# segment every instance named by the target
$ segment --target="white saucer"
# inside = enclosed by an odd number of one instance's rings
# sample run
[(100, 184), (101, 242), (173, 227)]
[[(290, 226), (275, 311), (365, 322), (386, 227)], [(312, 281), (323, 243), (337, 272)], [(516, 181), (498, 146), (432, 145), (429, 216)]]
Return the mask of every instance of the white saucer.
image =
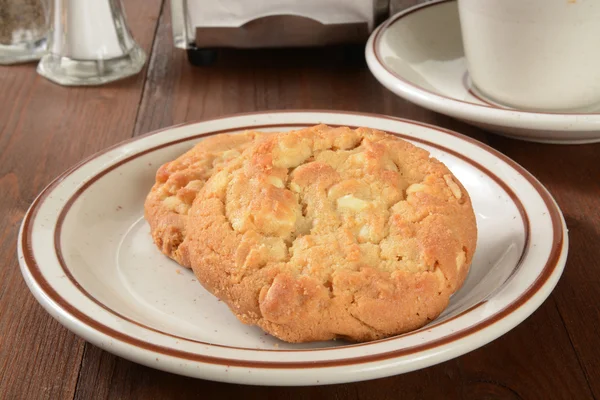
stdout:
[[(270, 385), (315, 385), (379, 378), (423, 368), (469, 352), (506, 333), (530, 315), (548, 297), (562, 273), (567, 258), (568, 240), (564, 219), (554, 200), (539, 182), (515, 162), (478, 141), (444, 129), (412, 121), (367, 114), (336, 112), (273, 111), (227, 117), (174, 127), (130, 140), (95, 155), (62, 174), (39, 195), (25, 216), (19, 238), (19, 259), (23, 276), (34, 296), (51, 315), (73, 332), (105, 350), (141, 364), (187, 376), (236, 383)], [(436, 320), (419, 330), (383, 340), (359, 344), (338, 341), (298, 344), (284, 343), (238, 321), (226, 306), (199, 285), (192, 273), (161, 254), (153, 244), (143, 213), (143, 203), (159, 165), (183, 153), (199, 140), (218, 133), (250, 130), (283, 131), (319, 123), (370, 127), (388, 131), (426, 149), (449, 167), (470, 193), (478, 225), (478, 242), (470, 272), (462, 288), (452, 296), (449, 306)]]
[(442, 0), (416, 6), (395, 15), (373, 32), (366, 46), (366, 59), (371, 72), (384, 86), (396, 94), (421, 106), (456, 118), (502, 135), (529, 141), (552, 143), (572, 144), (600, 142), (600, 107), (590, 110), (576, 110), (571, 113), (557, 113), (522, 111), (499, 105), (485, 98), (473, 88), (468, 77), (462, 42), (457, 2), (452, 0)]

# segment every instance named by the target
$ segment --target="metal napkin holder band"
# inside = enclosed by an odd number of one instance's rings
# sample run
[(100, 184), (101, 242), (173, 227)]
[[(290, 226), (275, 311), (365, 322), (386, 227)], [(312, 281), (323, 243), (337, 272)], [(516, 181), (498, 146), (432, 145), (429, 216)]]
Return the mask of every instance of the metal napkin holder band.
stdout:
[(364, 44), (374, 27), (387, 18), (390, 10), (390, 0), (373, 0), (373, 24), (369, 27), (369, 21), (364, 21), (340, 23), (323, 23), (315, 19), (297, 15), (269, 15), (251, 20), (239, 26), (193, 26), (188, 8), (188, 2), (193, 0), (172, 0), (172, 22), (175, 47), (188, 50), (188, 59), (194, 64), (208, 64), (214, 60), (216, 49), (227, 48), (249, 49), (254, 48), (307, 47), (354, 44)]

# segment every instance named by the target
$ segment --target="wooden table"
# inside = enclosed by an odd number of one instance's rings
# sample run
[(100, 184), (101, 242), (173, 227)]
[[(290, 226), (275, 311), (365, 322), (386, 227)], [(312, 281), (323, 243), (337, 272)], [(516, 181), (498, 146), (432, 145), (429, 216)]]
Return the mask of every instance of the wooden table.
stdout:
[[(36, 75), (34, 64), (0, 68), (0, 261), (0, 399), (183, 398), (197, 396), (202, 398), (337, 399), (458, 398), (586, 399), (600, 397), (600, 288), (600, 144), (573, 146), (542, 145), (505, 139), (421, 108), (396, 97), (379, 85), (362, 62), (349, 62), (340, 51), (324, 50), (226, 52), (213, 67), (201, 68), (189, 66), (183, 51), (172, 48), (169, 2), (158, 0), (127, 0), (126, 5), (133, 34), (150, 55), (147, 67), (136, 77), (98, 88), (66, 88), (55, 85)], [(66, 330), (40, 307), (25, 286), (17, 264), (16, 245), (19, 224), (32, 200), (56, 175), (88, 155), (127, 138), (178, 123), (246, 111), (301, 108), (348, 110), (379, 113), (415, 119), (453, 129), (487, 143), (516, 160), (541, 180), (554, 195), (564, 213), (570, 232), (570, 256), (563, 276), (550, 298), (525, 322), (493, 343), (456, 359), (423, 370), (379, 380), (334, 386), (281, 388), (232, 385), (186, 378), (144, 367), (104, 352)]]

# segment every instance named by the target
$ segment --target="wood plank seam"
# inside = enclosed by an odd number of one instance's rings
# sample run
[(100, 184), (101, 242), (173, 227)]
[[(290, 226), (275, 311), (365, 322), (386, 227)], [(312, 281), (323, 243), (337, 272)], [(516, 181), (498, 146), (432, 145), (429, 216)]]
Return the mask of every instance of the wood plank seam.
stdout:
[(165, 0), (162, 0), (160, 9), (154, 31), (152, 43), (149, 53), (147, 57), (147, 65), (145, 69), (145, 74), (141, 92), (132, 131), (131, 137), (134, 137), (136, 135), (138, 122), (140, 115), (141, 106), (146, 92), (148, 79), (151, 69), (152, 71), (151, 65), (154, 61), (155, 46), (157, 46), (157, 35), (162, 17), (165, 9)]
[(579, 366), (583, 373), (585, 379), (588, 386), (589, 391), (593, 399), (597, 400), (590, 382), (589, 372), (587, 370), (581, 359), (580, 355), (573, 343), (572, 336), (558, 305), (553, 292), (550, 297), (547, 301), (552, 301), (557, 311), (566, 332), (570, 344), (577, 359)]
[(79, 370), (78, 368), (77, 378), (75, 386), (73, 393), (73, 396), (71, 400), (75, 399), (76, 396), (79, 388), (81, 376), (81, 373), (83, 369), (83, 363), (85, 359), (85, 356), (88, 350), (89, 343), (86, 341), (84, 344), (84, 346), (79, 364)]

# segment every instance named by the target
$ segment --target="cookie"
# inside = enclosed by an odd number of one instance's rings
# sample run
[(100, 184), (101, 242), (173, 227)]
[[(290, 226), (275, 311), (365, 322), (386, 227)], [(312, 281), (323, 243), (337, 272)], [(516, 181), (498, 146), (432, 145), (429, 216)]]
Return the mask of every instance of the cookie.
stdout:
[(270, 334), (288, 342), (305, 342), (343, 338), (355, 341), (369, 341), (403, 333), (420, 327), (435, 319), (448, 304), (450, 296), (461, 286), (468, 272), (476, 245), (477, 227), (469, 195), (445, 165), (430, 156), (428, 152), (396, 137), (374, 129), (319, 126), (273, 136), (251, 147), (239, 158), (211, 177), (196, 198), (189, 212), (186, 238), (181, 247), (201, 284), (224, 302), (242, 322), (257, 325)]
[(237, 157), (256, 139), (264, 134), (256, 132), (247, 132), (240, 134), (222, 134), (206, 138), (197, 144), (190, 150), (176, 159), (161, 166), (156, 173), (155, 183), (145, 201), (145, 217), (150, 226), (153, 241), (164, 254), (175, 260), (184, 266), (189, 267), (188, 261), (180, 256), (178, 248), (185, 238), (187, 213), (198, 192), (215, 171), (222, 169), (228, 161)]

